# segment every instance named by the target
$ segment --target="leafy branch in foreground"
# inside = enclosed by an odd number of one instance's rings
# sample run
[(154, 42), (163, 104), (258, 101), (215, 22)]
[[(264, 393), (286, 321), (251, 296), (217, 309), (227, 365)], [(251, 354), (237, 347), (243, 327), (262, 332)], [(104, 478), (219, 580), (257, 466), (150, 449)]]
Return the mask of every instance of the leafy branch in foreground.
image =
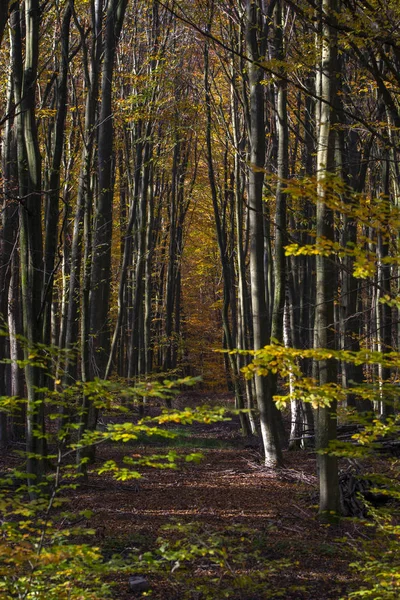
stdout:
[[(9, 469), (0, 482), (0, 511), (2, 518), (0, 529), (0, 595), (6, 599), (87, 600), (101, 600), (110, 596), (112, 588), (110, 574), (125, 567), (119, 559), (105, 562), (101, 549), (85, 541), (95, 532), (81, 525), (91, 516), (87, 511), (77, 513), (67, 509), (73, 490), (78, 488), (81, 475), (75, 460), (76, 450), (86, 445), (110, 443), (133, 443), (144, 436), (175, 437), (175, 433), (165, 428), (168, 423), (192, 423), (196, 421), (209, 423), (228, 419), (225, 410), (202, 408), (198, 410), (166, 411), (159, 416), (136, 422), (110, 423), (101, 431), (87, 431), (77, 440), (76, 433), (80, 422), (63, 421), (62, 404), (70, 404), (75, 392), (85, 386), (80, 384), (70, 389), (64, 389), (60, 393), (43, 390), (41, 403), (46, 403), (47, 419), (60, 422), (60, 427), (46, 436), (49, 452), (45, 458), (52, 467), (49, 472), (36, 481), (33, 475), (28, 483), (26, 473), (20, 469)], [(119, 463), (110, 460), (91, 470), (100, 474), (109, 473), (118, 481), (141, 478), (141, 468), (177, 468), (181, 461), (198, 461), (202, 456), (198, 453), (184, 455), (171, 451), (144, 457), (132, 452)], [(124, 388), (121, 384), (97, 381), (84, 387), (102, 407), (108, 406), (118, 413), (118, 399), (137, 393), (161, 396), (175, 394), (183, 381), (146, 384), (146, 388)], [(2, 398), (0, 407), (8, 405), (8, 398)], [(192, 383), (186, 377), (183, 385)], [(123, 415), (127, 409), (121, 404)], [(35, 435), (43, 435), (39, 430)]]
[(242, 370), (246, 378), (251, 378), (255, 375), (267, 376), (269, 373), (278, 374), (283, 388), (288, 390), (288, 394), (275, 394), (274, 399), (279, 409), (283, 408), (292, 400), (300, 399), (306, 402), (310, 402), (314, 408), (322, 406), (330, 406), (333, 401), (341, 402), (350, 394), (354, 394), (363, 399), (371, 400), (371, 410), (373, 401), (384, 401), (393, 403), (398, 397), (398, 386), (390, 381), (380, 381), (379, 385), (366, 382), (345, 387), (337, 383), (331, 382), (322, 385), (315, 379), (305, 376), (300, 365), (306, 359), (314, 361), (318, 363), (324, 361), (334, 361), (366, 366), (378, 365), (392, 369), (398, 369), (400, 365), (400, 352), (381, 352), (364, 349), (357, 352), (346, 350), (335, 350), (322, 348), (312, 349), (300, 349), (284, 346), (274, 342), (257, 351), (234, 350), (235, 353), (246, 354), (254, 358), (252, 362), (245, 366)]
[[(365, 381), (358, 384), (351, 382), (347, 388), (333, 382), (321, 385), (313, 378), (305, 377), (301, 367), (305, 359), (316, 361), (340, 361), (363, 366), (381, 365), (397, 372), (400, 366), (400, 352), (375, 352), (365, 349), (355, 352), (344, 350), (287, 348), (275, 342), (257, 351), (249, 352), (254, 361), (242, 369), (246, 377), (251, 378), (255, 374), (265, 376), (271, 372), (279, 375), (283, 393), (275, 395), (274, 399), (278, 407), (282, 409), (292, 400), (308, 402), (316, 409), (320, 407), (328, 407), (338, 403), (340, 420), (349, 422), (356, 426), (349, 441), (331, 440), (326, 448), (319, 449), (319, 453), (360, 460), (368, 459), (367, 468), (371, 468), (371, 459), (384, 461), (384, 469), (378, 473), (364, 473), (362, 478), (368, 482), (370, 495), (382, 500), (385, 505), (377, 509), (362, 497), (362, 502), (367, 505), (368, 519), (362, 522), (369, 530), (363, 539), (355, 540), (346, 538), (341, 541), (352, 548), (357, 559), (351, 566), (355, 571), (362, 574), (363, 586), (347, 595), (347, 599), (364, 598), (371, 600), (394, 600), (399, 597), (400, 585), (400, 478), (397, 458), (379, 454), (385, 449), (385, 443), (398, 442), (400, 434), (400, 415), (394, 410), (400, 398), (398, 385), (392, 380)], [(348, 394), (353, 394), (360, 399), (370, 403), (370, 411), (362, 413), (345, 405)], [(374, 414), (374, 404), (387, 403), (393, 412), (382, 418)], [(333, 419), (339, 415), (332, 414)]]
[[(241, 598), (251, 590), (251, 594), (262, 594), (262, 598), (276, 598), (277, 591), (271, 581), (271, 576), (277, 574), (290, 566), (290, 561), (282, 560), (266, 560), (257, 542), (261, 532), (238, 524), (224, 527), (222, 531), (213, 530), (198, 521), (190, 523), (174, 523), (162, 527), (162, 534), (157, 541), (157, 547), (155, 551), (134, 554), (131, 558), (138, 572), (159, 574), (168, 573), (175, 592), (182, 598), (193, 598), (193, 591), (206, 600), (213, 600), (217, 597), (234, 599)], [(261, 545), (265, 540), (259, 540)]]

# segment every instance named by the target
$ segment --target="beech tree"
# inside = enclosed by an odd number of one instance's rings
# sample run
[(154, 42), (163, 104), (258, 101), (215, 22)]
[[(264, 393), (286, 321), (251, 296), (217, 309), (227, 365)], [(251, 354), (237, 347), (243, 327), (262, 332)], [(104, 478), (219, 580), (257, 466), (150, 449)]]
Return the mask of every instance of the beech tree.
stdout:
[[(318, 133), (317, 148), (317, 199), (316, 230), (317, 238), (330, 241), (334, 241), (333, 220), (333, 212), (327, 205), (326, 196), (329, 192), (329, 175), (334, 172), (334, 150), (335, 146), (333, 106), (336, 91), (335, 87), (337, 67), (337, 39), (332, 21), (337, 8), (334, 0), (323, 0), (320, 9), (320, 34), (317, 38), (317, 46), (320, 63), (317, 68), (316, 92), (318, 97), (316, 123)], [(314, 344), (316, 348), (332, 348), (335, 337), (332, 331), (334, 320), (334, 313), (333, 309), (335, 272), (331, 261), (324, 256), (316, 255), (316, 306), (314, 330), (315, 339)], [(337, 512), (339, 508), (339, 496), (337, 458), (323, 452), (318, 458), (320, 489), (320, 512), (332, 511)], [(321, 450), (326, 450), (330, 441), (336, 439), (336, 404), (332, 403), (329, 407), (318, 407), (317, 412), (317, 447)], [(317, 363), (318, 378), (321, 386), (336, 381), (336, 364), (331, 360), (324, 360)]]
[[(264, 5), (249, 0), (246, 5), (246, 35), (250, 62), (249, 67), (249, 144), (250, 148), (248, 186), (249, 218), (251, 296), (254, 350), (258, 350), (268, 343), (271, 329), (268, 320), (266, 297), (266, 285), (264, 273), (264, 229), (263, 188), (265, 161), (265, 124), (264, 120), (265, 102), (262, 81), (264, 73), (261, 64), (265, 57), (269, 28), (269, 20), (272, 16), (272, 12), (268, 15)], [(282, 459), (280, 442), (278, 436), (276, 408), (272, 398), (273, 384), (271, 377), (256, 376), (256, 394), (265, 454), (265, 463), (270, 466), (280, 465)], [(268, 9), (273, 10), (273, 2)]]
[[(19, 211), (19, 233), (22, 301), (23, 332), (26, 339), (25, 356), (29, 360), (29, 355), (42, 340), (41, 322), (42, 318), (43, 264), (41, 213), (42, 205), (42, 190), (41, 155), (39, 146), (36, 117), (36, 101), (35, 92), (38, 69), (40, 14), (39, 1), (29, 0), (24, 4), (24, 13), (20, 16), (18, 4), (13, 5), (12, 10), (15, 16), (13, 37), (14, 53), (13, 71), (15, 103), (21, 107), (16, 119)], [(26, 439), (28, 456), (27, 465), (28, 475), (40, 477), (43, 471), (43, 462), (41, 458), (44, 454), (43, 439), (40, 435), (43, 425), (43, 405), (38, 390), (41, 386), (41, 370), (28, 360), (25, 370), (25, 380), (27, 395), (27, 414)], [(22, 16), (24, 24), (24, 35), (21, 30), (20, 22)]]
[(97, 142), (98, 186), (99, 195), (97, 199), (94, 217), (94, 229), (92, 267), (90, 283), (91, 291), (89, 301), (89, 329), (88, 333), (93, 341), (90, 359), (91, 375), (104, 377), (109, 339), (108, 313), (109, 309), (111, 257), (113, 192), (115, 167), (113, 163), (113, 129), (112, 106), (112, 88), (116, 49), (123, 24), (127, 4), (127, 0), (115, 0), (108, 3), (104, 39), (104, 53), (101, 80), (101, 96)]

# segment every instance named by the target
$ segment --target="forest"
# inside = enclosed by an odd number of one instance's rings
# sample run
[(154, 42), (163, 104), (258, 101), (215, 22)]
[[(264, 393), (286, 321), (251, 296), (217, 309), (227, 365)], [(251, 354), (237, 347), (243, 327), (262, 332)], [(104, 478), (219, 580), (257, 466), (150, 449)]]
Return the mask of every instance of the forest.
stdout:
[(178, 599), (395, 600), (400, 597), (400, 402), (400, 4), (393, 0), (0, 0), (0, 598), (26, 600)]

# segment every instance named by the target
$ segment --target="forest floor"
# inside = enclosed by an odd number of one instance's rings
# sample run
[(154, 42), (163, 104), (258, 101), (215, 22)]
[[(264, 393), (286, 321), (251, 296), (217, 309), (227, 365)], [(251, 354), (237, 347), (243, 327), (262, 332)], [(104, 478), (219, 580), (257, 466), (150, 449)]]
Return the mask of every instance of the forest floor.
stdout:
[[(275, 474), (263, 467), (257, 447), (249, 447), (241, 436), (237, 420), (208, 425), (203, 424), (168, 426), (178, 433), (176, 440), (153, 439), (140, 441), (134, 445), (110, 444), (99, 448), (97, 462), (113, 459), (119, 462), (123, 456), (160, 453), (173, 449), (180, 453), (200, 452), (204, 455), (200, 463), (186, 462), (178, 470), (145, 468), (137, 486), (132, 481), (118, 482), (108, 475), (91, 475), (88, 484), (73, 493), (73, 510), (93, 510), (87, 526), (97, 531), (91, 544), (100, 546), (106, 558), (116, 554), (126, 556), (133, 551), (139, 555), (156, 549), (169, 541), (169, 548), (185, 550), (187, 559), (175, 555), (164, 561), (164, 567), (156, 569), (132, 563), (132, 572), (116, 575), (115, 599), (126, 600), (142, 595), (128, 590), (129, 575), (143, 575), (149, 581), (150, 589), (145, 596), (157, 600), (202, 599), (260, 600), (280, 598), (291, 600), (339, 600), (357, 585), (357, 574), (347, 566), (354, 558), (350, 545), (362, 534), (359, 523), (344, 519), (333, 525), (322, 524), (317, 517), (317, 480), (315, 474), (315, 454), (305, 451), (285, 452), (283, 469)], [(227, 396), (191, 394), (178, 398), (176, 407), (181, 408), (198, 403), (230, 403)]]

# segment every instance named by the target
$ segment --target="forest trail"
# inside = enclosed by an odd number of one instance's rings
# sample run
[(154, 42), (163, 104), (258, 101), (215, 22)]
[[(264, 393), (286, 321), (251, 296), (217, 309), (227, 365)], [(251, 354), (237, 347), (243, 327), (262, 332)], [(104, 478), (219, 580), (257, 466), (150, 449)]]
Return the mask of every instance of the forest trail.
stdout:
[[(177, 426), (178, 437), (166, 447), (165, 442), (149, 441), (128, 446), (116, 445), (101, 447), (97, 460), (121, 460), (123, 456), (162, 453), (172, 448), (183, 454), (200, 451), (204, 458), (198, 463), (184, 463), (179, 470), (145, 468), (137, 487), (134, 482), (116, 482), (109, 476), (92, 475), (87, 486), (74, 493), (73, 508), (79, 510), (90, 508), (94, 513), (87, 525), (96, 530), (96, 542), (108, 557), (115, 553), (128, 554), (133, 547), (144, 553), (157, 547), (156, 540), (165, 525), (196, 523), (192, 540), (207, 539), (220, 535), (234, 538), (241, 535), (256, 553), (254, 557), (247, 553), (242, 570), (248, 577), (257, 579), (252, 570), (261, 563), (266, 569), (270, 561), (287, 561), (281, 566), (273, 564), (276, 571), (263, 582), (259, 592), (235, 589), (235, 582), (230, 582), (231, 596), (224, 595), (226, 582), (223, 569), (208, 566), (204, 559), (194, 563), (188, 572), (202, 581), (219, 577), (219, 583), (209, 597), (217, 599), (225, 597), (246, 600), (264, 600), (268, 598), (281, 598), (293, 600), (337, 600), (344, 596), (354, 582), (354, 574), (349, 572), (348, 564), (352, 558), (347, 547), (338, 538), (357, 536), (356, 525), (346, 521), (334, 527), (317, 522), (315, 456), (309, 452), (285, 452), (285, 469), (278, 474), (271, 473), (261, 465), (259, 451), (247, 446), (240, 434), (238, 422), (232, 421), (208, 425)], [(150, 597), (159, 600), (186, 598), (201, 599), (206, 596), (187, 593), (188, 575), (181, 575), (179, 566), (174, 572), (148, 576), (152, 589)], [(127, 574), (121, 577), (115, 597), (121, 600), (138, 597), (128, 591)], [(187, 406), (189, 398), (182, 398), (180, 402)]]

